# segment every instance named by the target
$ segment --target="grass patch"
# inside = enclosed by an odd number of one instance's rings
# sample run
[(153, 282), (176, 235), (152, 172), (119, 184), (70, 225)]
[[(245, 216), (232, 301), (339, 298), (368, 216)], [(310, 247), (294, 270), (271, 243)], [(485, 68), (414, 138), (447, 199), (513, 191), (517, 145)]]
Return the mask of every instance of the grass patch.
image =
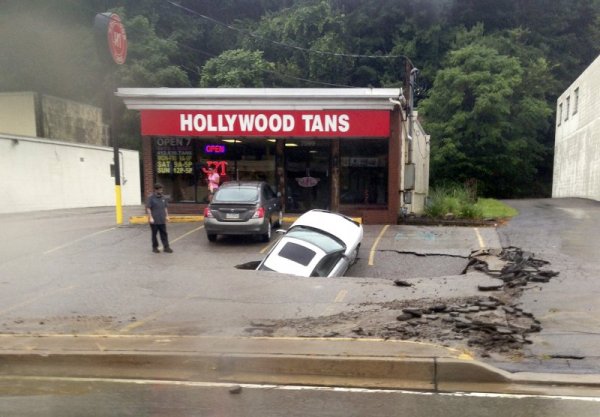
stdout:
[(465, 219), (510, 218), (517, 215), (518, 211), (507, 205), (497, 200), (488, 198), (480, 198), (475, 202), (465, 187), (457, 186), (441, 186), (432, 188), (428, 198), (425, 210), (425, 215), (432, 218), (445, 218), (449, 216), (456, 219)]
[(518, 211), (515, 209), (497, 200), (488, 198), (480, 198), (476, 205), (480, 208), (484, 218), (511, 218), (518, 215)]

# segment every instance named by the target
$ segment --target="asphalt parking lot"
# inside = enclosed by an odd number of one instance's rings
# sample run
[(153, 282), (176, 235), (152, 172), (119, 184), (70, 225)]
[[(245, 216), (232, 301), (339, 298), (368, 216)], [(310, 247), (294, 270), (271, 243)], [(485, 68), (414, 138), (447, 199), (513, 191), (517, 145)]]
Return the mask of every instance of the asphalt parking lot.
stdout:
[[(247, 237), (219, 239), (214, 245), (205, 238), (202, 222), (170, 223), (169, 231), (174, 253), (152, 253), (148, 225), (115, 225), (114, 208), (97, 208), (4, 215), (3, 239), (0, 243), (0, 335), (38, 335), (104, 337), (205, 337), (348, 338), (395, 339), (433, 342), (463, 349), (470, 354), (481, 353), (496, 355), (485, 360), (510, 370), (547, 368), (588, 373), (598, 368), (597, 303), (597, 247), (596, 243), (598, 204), (578, 199), (513, 201), (522, 213), (506, 225), (497, 228), (366, 225), (358, 261), (345, 277), (332, 279), (298, 277), (235, 268), (241, 264), (259, 260), (270, 245)], [(477, 291), (489, 284), (490, 277), (478, 271), (463, 273), (472, 250), (513, 246), (532, 251), (560, 274), (547, 283), (533, 282), (518, 291), (508, 288), (493, 293)], [(493, 344), (495, 350), (487, 352), (488, 340), (482, 339), (481, 311), (469, 319), (471, 309), (477, 310), (490, 295), (502, 298), (494, 306), (504, 324), (490, 324), (506, 333), (506, 325), (520, 327), (518, 314), (532, 319), (525, 325), (538, 331), (518, 336), (518, 343)], [(400, 323), (404, 308), (436, 309), (441, 300), (454, 312)], [(131, 207), (124, 217), (143, 214), (142, 207)], [(396, 279), (409, 285), (396, 286)], [(433, 327), (423, 321), (432, 319)]]
[[(115, 226), (113, 208), (100, 208), (31, 213), (26, 215), (8, 215), (6, 221), (7, 239), (2, 242), (0, 265), (2, 272), (0, 321), (1, 331), (5, 333), (94, 334), (168, 333), (181, 334), (245, 334), (253, 322), (268, 319), (287, 319), (338, 313), (358, 306), (367, 299), (383, 301), (394, 298), (390, 291), (390, 279), (417, 277), (421, 271), (430, 276), (457, 275), (463, 270), (469, 253), (485, 245), (499, 245), (493, 229), (412, 229), (398, 226), (366, 225), (359, 259), (344, 278), (326, 281), (236, 269), (235, 266), (261, 259), (278, 236), (267, 244), (250, 237), (221, 237), (215, 244), (207, 241), (201, 222), (170, 223), (168, 229), (174, 254), (151, 253), (149, 228), (145, 225)], [(129, 208), (126, 217), (144, 212), (139, 207)]]

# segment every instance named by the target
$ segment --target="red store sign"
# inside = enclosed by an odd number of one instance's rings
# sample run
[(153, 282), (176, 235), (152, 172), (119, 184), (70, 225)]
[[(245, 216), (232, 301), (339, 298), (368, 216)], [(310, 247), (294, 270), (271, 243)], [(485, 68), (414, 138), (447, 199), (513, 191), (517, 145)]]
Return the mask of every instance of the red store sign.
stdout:
[(344, 110), (268, 111), (237, 110), (218, 111), (165, 110), (141, 110), (141, 130), (143, 136), (273, 136), (296, 137), (390, 137), (390, 112), (377, 110)]

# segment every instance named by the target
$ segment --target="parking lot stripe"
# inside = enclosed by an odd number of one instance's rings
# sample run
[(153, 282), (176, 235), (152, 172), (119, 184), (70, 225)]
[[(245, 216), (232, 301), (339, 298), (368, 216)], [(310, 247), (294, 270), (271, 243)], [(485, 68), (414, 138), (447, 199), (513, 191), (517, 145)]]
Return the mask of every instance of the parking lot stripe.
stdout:
[(346, 296), (348, 292), (346, 291), (348, 290), (340, 290), (334, 301), (336, 303), (342, 302)]
[(262, 254), (263, 254), (278, 242), (281, 237), (281, 235), (279, 235), (279, 236), (267, 245), (261, 249), (259, 253)]
[(368, 264), (369, 266), (373, 266), (374, 264), (374, 257), (377, 246), (379, 243), (384, 234), (389, 227), (389, 225), (385, 225), (379, 234), (372, 247), (370, 253)]
[(116, 227), (111, 227), (111, 228), (99, 231), (82, 237), (49, 250), (43, 252), (43, 255), (46, 255), (52, 253), (70, 246), (74, 244), (87, 239), (107, 232), (116, 229)]
[(177, 241), (182, 239), (187, 236), (205, 227), (202, 225), (188, 232), (177, 238), (172, 240), (171, 243), (177, 242)]
[(322, 314), (323, 316), (327, 316), (333, 314), (335, 303), (340, 303), (344, 300), (348, 293), (348, 291), (344, 289), (343, 289), (338, 292), (333, 302), (333, 304), (328, 305), (325, 309)]
[(480, 248), (484, 248), (486, 247), (483, 239), (480, 233), (478, 228), (474, 228), (476, 234), (479, 242)]
[(60, 293), (70, 291), (78, 286), (72, 285), (67, 287), (57, 289), (53, 291), (48, 291), (33, 297), (27, 300), (17, 304), (15, 304), (0, 311), (0, 315), (4, 314), (11, 311), (34, 303), (38, 301), (43, 298), (48, 297)]

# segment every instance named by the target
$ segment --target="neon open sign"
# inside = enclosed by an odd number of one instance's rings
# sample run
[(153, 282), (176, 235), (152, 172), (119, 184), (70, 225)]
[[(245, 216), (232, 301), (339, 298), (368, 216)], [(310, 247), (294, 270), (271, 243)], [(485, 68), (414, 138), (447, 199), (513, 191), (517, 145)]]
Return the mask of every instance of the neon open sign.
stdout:
[(205, 145), (205, 153), (210, 154), (222, 154), (226, 153), (226, 147), (225, 145), (207, 144), (209, 145)]

